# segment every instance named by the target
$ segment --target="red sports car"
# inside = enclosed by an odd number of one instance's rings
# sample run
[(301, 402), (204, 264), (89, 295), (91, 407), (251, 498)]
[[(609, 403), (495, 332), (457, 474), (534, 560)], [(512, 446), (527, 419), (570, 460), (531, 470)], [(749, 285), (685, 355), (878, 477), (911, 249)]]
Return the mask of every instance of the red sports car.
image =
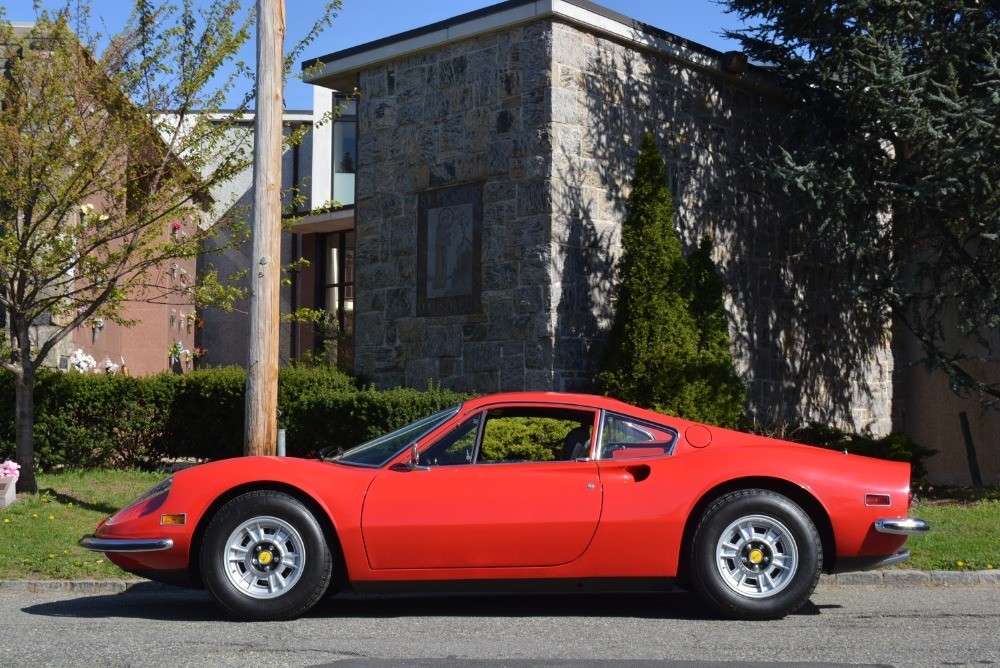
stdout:
[(807, 602), (822, 572), (861, 570), (905, 561), (905, 537), (929, 530), (925, 521), (908, 518), (910, 466), (784, 442), (669, 417), (603, 397), (552, 393), (515, 393), (478, 397), (337, 455), (320, 460), (250, 457), (218, 461), (180, 471), (104, 522), (80, 545), (104, 553), (123, 569), (154, 580), (207, 588), (219, 605), (235, 617), (254, 620), (289, 619), (303, 614), (327, 593), (345, 588), (363, 591), (464, 589), (607, 590), (670, 588), (678, 580), (723, 615), (751, 619), (777, 618)]

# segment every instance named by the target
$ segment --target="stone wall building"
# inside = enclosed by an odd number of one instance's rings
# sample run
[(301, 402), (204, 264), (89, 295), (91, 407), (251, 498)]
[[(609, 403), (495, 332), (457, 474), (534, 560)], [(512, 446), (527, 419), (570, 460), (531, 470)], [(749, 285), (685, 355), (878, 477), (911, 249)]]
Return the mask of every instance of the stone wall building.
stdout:
[[(705, 235), (711, 237), (728, 292), (727, 307), (737, 369), (748, 386), (748, 413), (765, 424), (821, 422), (878, 435), (914, 426), (917, 441), (946, 453), (928, 462), (933, 478), (960, 482), (970, 476), (957, 427), (923, 410), (936, 399), (936, 380), (914, 379), (913, 354), (879, 314), (872, 314), (841, 291), (841, 281), (828, 265), (805, 250), (809, 224), (784, 205), (763, 164), (752, 160), (771, 151), (787, 110), (779, 89), (766, 71), (747, 66), (738, 54), (722, 54), (582, 0), (511, 0), (503, 3), (357, 47), (306, 62), (317, 118), (357, 89), (355, 127), (317, 128), (312, 137), (312, 208), (344, 191), (348, 171), (354, 191), (349, 205), (300, 228), (303, 243), (341, 267), (340, 291), (332, 297), (353, 340), (354, 370), (382, 387), (440, 385), (464, 391), (537, 390), (592, 391), (595, 363), (611, 318), (621, 226), (642, 134), (652, 132), (667, 163), (680, 237), (689, 250)], [(976, 402), (965, 402), (986, 482), (1000, 481), (1000, 417), (977, 413)], [(319, 268), (299, 285), (321, 285)], [(342, 244), (331, 255), (331, 234)]]
[[(712, 236), (729, 289), (734, 351), (760, 419), (817, 420), (885, 434), (891, 428), (889, 404), (893, 364), (888, 338), (876, 332), (871, 344), (860, 348), (860, 365), (845, 367), (841, 343), (827, 333), (833, 316), (823, 306), (837, 303), (825, 294), (836, 289), (837, 279), (791, 258), (795, 224), (774, 205), (765, 175), (751, 168), (747, 157), (768, 149), (784, 114), (779, 92), (764, 72), (739, 69), (740, 61), (585, 2), (523, 2), (515, 0), (395, 37), (327, 56), (311, 83), (340, 90), (359, 89), (356, 221), (357, 242), (355, 368), (381, 385), (425, 386), (429, 379), (455, 389), (481, 392), (514, 389), (591, 391), (595, 361), (611, 316), (614, 269), (628, 190), (642, 134), (652, 131), (669, 165), (679, 233), (689, 249), (704, 235)], [(464, 223), (449, 223), (472, 249), (468, 259), (475, 280), (434, 292), (433, 264), (449, 251), (434, 248), (443, 215)]]

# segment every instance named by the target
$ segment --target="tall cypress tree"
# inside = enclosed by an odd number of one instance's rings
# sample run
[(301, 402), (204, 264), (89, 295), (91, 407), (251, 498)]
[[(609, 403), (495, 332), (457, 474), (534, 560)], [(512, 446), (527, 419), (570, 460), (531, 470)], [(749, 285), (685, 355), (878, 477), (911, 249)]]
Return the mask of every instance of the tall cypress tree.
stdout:
[(603, 393), (628, 402), (678, 416), (715, 424), (732, 425), (740, 415), (745, 392), (734, 372), (728, 348), (728, 331), (722, 305), (722, 283), (710, 258), (710, 244), (705, 240), (689, 261), (685, 259), (673, 226), (674, 211), (661, 156), (650, 133), (644, 137), (622, 232), (622, 255), (618, 265), (619, 283), (614, 318), (598, 377)]

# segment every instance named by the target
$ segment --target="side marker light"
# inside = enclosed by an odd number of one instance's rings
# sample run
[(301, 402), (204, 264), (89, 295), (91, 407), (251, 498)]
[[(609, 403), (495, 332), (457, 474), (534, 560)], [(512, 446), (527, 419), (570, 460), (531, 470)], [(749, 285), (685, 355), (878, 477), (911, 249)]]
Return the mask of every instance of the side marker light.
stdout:
[(865, 494), (865, 506), (878, 506), (887, 507), (891, 505), (891, 497), (887, 494)]
[(186, 514), (162, 514), (160, 522), (161, 525), (186, 525)]

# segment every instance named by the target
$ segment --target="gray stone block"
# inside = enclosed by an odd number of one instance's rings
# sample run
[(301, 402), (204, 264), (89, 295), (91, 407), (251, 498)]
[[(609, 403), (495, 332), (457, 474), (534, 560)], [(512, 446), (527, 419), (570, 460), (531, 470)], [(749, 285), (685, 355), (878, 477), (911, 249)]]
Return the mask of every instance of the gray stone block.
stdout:
[(0, 591), (9, 592), (25, 592), (29, 590), (29, 582), (21, 580), (17, 580), (15, 581), (0, 581)]
[(534, 180), (519, 184), (517, 189), (518, 217), (528, 217), (551, 212), (552, 201), (551, 184), (546, 181), (538, 181)]
[(439, 380), (439, 368), (438, 361), (432, 358), (428, 359), (412, 359), (406, 362), (405, 377), (406, 386), (417, 388), (426, 388), (430, 382)]
[[(490, 175), (495, 176), (505, 175), (509, 173), (511, 166), (511, 158), (513, 146), (511, 140), (499, 140), (495, 141), (491, 141), (489, 147), (489, 171)], [(483, 197), (487, 201), (496, 201), (489, 198)]]
[(525, 390), (532, 391), (550, 391), (553, 387), (553, 373), (549, 370), (525, 370)]
[(951, 571), (930, 571), (929, 575), (932, 584), (965, 585), (974, 584), (978, 584), (979, 580), (979, 575), (975, 572)]
[(394, 288), (386, 291), (386, 307), (385, 316), (389, 320), (414, 316), (416, 312), (416, 287), (402, 287), (400, 288)]
[(463, 338), (461, 325), (454, 325), (442, 326), (428, 325), (427, 330), (428, 354), (432, 357), (457, 357), (461, 355)]
[(411, 317), (413, 318), (400, 318), (395, 321), (396, 334), (399, 341), (404, 343), (423, 342), (427, 341), (427, 320), (424, 318)]
[(384, 343), (386, 332), (386, 321), (384, 312), (376, 311), (365, 313), (360, 313), (356, 315), (355, 322), (355, 330), (354, 334), (356, 346), (360, 347)]
[(499, 369), (500, 351), (500, 347), (498, 343), (490, 341), (476, 342), (474, 341), (465, 343), (464, 352), (464, 365), (467, 372), (472, 373), (491, 372), (495, 372)]
[(365, 286), (366, 290), (379, 290), (393, 287), (398, 285), (398, 279), (395, 262), (383, 262), (379, 263), (371, 262), (358, 272), (360, 282)]
[(29, 591), (40, 592), (56, 592), (68, 590), (69, 586), (67, 582), (48, 580), (40, 580), (36, 581), (31, 581), (29, 587)]
[(102, 581), (74, 581), (67, 583), (70, 590), (75, 593), (95, 595), (96, 594), (117, 593), (126, 591), (131, 586), (133, 586), (140, 581), (124, 581), (120, 580)]
[(578, 124), (578, 110), (577, 95), (576, 91), (559, 88), (550, 88), (550, 99), (552, 122), (573, 125)]
[(929, 572), (914, 570), (885, 570), (883, 573), (883, 583), (887, 585), (923, 585), (932, 583)]
[(841, 585), (879, 585), (883, 584), (883, 576), (882, 571), (868, 571), (844, 573), (837, 574), (835, 577), (836, 584)]
[(515, 262), (505, 262), (488, 265), (483, 268), (483, 291), (507, 290), (515, 287), (517, 280), (517, 266)]
[(984, 584), (989, 584), (1000, 585), (1000, 569), (980, 570), (978, 574), (980, 582)]
[(505, 356), (501, 360), (499, 376), (499, 391), (519, 391), (523, 389), (524, 385), (525, 363), (522, 355)]

